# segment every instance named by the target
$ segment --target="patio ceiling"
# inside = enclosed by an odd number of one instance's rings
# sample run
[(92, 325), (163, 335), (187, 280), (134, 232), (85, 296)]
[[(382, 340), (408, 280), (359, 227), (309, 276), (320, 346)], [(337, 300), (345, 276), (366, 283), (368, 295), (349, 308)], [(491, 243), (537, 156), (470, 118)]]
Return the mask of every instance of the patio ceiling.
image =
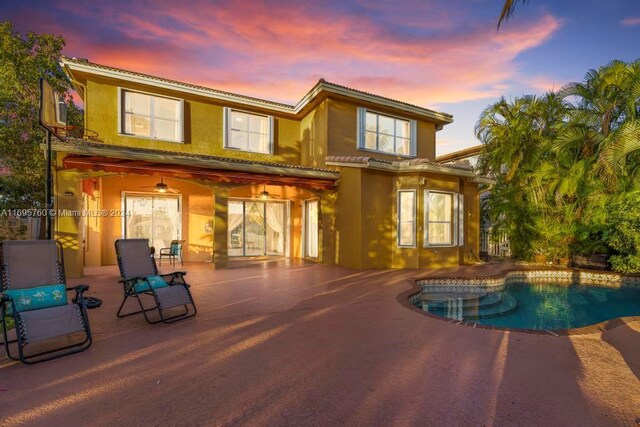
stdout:
[(281, 185), (320, 190), (327, 190), (336, 187), (336, 181), (332, 179), (311, 178), (296, 176), (274, 175), (266, 173), (259, 173), (231, 170), (213, 169), (175, 164), (159, 163), (142, 160), (123, 159), (100, 156), (89, 156), (70, 154), (63, 159), (63, 168), (85, 171), (100, 171), (113, 173), (147, 175), (216, 182), (217, 183), (231, 183), (249, 185)]

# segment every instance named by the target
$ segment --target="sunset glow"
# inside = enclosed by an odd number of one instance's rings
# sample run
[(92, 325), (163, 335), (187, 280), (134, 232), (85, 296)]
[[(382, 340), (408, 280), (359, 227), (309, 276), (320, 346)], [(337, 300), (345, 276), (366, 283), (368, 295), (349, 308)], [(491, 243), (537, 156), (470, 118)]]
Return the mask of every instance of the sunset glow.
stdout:
[[(317, 2), (284, 1), (220, 2), (197, 0), (186, 4), (167, 0), (71, 2), (55, 1), (10, 1), (2, 6), (0, 18), (12, 20), (19, 31), (48, 32), (63, 35), (67, 41), (65, 55), (88, 58), (93, 62), (287, 103), (296, 103), (321, 77), (333, 82), (453, 114), (456, 121), (439, 133), (439, 154), (474, 145), (473, 126), (482, 108), (501, 96), (517, 96), (523, 93), (542, 93), (581, 78), (588, 69), (603, 65), (613, 59), (634, 60), (638, 50), (629, 41), (640, 37), (639, 14), (618, 16), (619, 12), (640, 9), (632, 0), (614, 10), (589, 10), (584, 2), (563, 2), (537, 1), (517, 10), (516, 17), (496, 32), (496, 22), (502, 2), (490, 1), (453, 1), (411, 0), (398, 3), (376, 3), (357, 0)], [(598, 20), (603, 37), (583, 44), (581, 39), (594, 36), (584, 23)]]

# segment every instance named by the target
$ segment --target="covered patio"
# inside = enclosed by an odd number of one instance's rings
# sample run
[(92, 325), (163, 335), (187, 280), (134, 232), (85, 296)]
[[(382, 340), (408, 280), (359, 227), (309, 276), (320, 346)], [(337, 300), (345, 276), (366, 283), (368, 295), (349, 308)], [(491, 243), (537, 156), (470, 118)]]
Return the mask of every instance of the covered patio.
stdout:
[(89, 312), (95, 339), (93, 347), (82, 353), (29, 367), (0, 358), (0, 425), (9, 425), (364, 425), (634, 425), (640, 416), (640, 321), (601, 333), (562, 337), (542, 336), (472, 328), (430, 318), (399, 303), (398, 297), (412, 288), (407, 279), (428, 275), (494, 275), (501, 266), (431, 270), (354, 270), (299, 261), (248, 263), (226, 270), (218, 270), (210, 263), (184, 263), (200, 314), (194, 319), (171, 325), (148, 325), (140, 315), (117, 320), (115, 314), (122, 295), (116, 266), (86, 268), (84, 278), (70, 280), (70, 284), (89, 283), (89, 295), (104, 299), (103, 307)]

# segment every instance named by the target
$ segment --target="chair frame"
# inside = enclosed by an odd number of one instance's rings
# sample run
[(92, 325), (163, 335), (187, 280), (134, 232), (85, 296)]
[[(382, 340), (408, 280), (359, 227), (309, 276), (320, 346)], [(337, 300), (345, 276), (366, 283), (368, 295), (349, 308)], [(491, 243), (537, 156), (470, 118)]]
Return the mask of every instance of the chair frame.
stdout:
[[(66, 292), (75, 291), (75, 296), (73, 304), (80, 306), (80, 311), (85, 327), (85, 338), (82, 342), (52, 349), (27, 356), (24, 351), (29, 342), (25, 342), (22, 336), (18, 331), (19, 319), (14, 300), (9, 296), (3, 293), (0, 296), (0, 315), (2, 324), (4, 348), (8, 358), (15, 361), (20, 361), (25, 364), (33, 364), (84, 351), (91, 346), (93, 340), (86, 305), (83, 294), (89, 289), (88, 285), (83, 284), (70, 287), (66, 287), (66, 276), (64, 270), (64, 258), (62, 248), (60, 242), (56, 241), (58, 257), (56, 261), (60, 283), (65, 284)], [(7, 317), (6, 304), (10, 304), (16, 330), (16, 339), (9, 340), (8, 335), (6, 317)], [(4, 257), (0, 255), (0, 273), (2, 280), (0, 290), (7, 289), (8, 280)], [(11, 354), (10, 347), (13, 343), (17, 343), (18, 351), (17, 356)], [(0, 241), (0, 249), (3, 245)]]
[[(178, 256), (180, 257), (181, 265), (184, 265), (184, 262), (182, 254), (182, 247), (186, 241), (184, 240), (172, 240), (169, 248), (163, 248), (159, 249), (159, 261), (158, 263), (161, 267), (163, 257), (168, 257), (171, 266), (175, 267), (176, 259)], [(171, 254), (171, 247), (175, 242), (180, 245), (179, 255)]]
[[(142, 313), (147, 323), (152, 324), (164, 323), (169, 324), (194, 317), (197, 313), (197, 308), (190, 291), (190, 286), (184, 279), (186, 272), (180, 271), (164, 274), (159, 274), (155, 260), (150, 252), (149, 256), (153, 266), (154, 274), (163, 278), (171, 278), (168, 282), (168, 286), (184, 286), (193, 307), (193, 312), (189, 315), (189, 308), (185, 303), (183, 312), (169, 317), (165, 317), (159, 303), (159, 299), (154, 289), (149, 282), (147, 277), (142, 276), (124, 277), (119, 281), (123, 286), (124, 296), (123, 300), (117, 312), (117, 317), (121, 318)], [(124, 314), (121, 313), (127, 300), (129, 297), (135, 298), (138, 302), (140, 310)], [(145, 308), (141, 296), (148, 295), (153, 296), (155, 303), (154, 307)], [(141, 281), (145, 281), (150, 289), (139, 293), (135, 288), (135, 285)], [(117, 244), (120, 239), (116, 241), (116, 252), (118, 265), (122, 277), (124, 270), (121, 256), (118, 253)], [(159, 316), (159, 320), (151, 320), (147, 313), (156, 310), (158, 311)]]

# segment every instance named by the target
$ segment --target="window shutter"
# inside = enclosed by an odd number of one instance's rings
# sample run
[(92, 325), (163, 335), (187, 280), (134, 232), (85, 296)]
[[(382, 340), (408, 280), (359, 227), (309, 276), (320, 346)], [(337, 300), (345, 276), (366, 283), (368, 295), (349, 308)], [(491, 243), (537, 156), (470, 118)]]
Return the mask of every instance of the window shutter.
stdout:
[(458, 223), (458, 243), (460, 247), (464, 246), (464, 220), (465, 216), (464, 211), (464, 194), (458, 194)]
[(230, 110), (228, 107), (224, 107), (223, 110), (223, 147), (226, 148), (228, 147), (229, 132), (230, 118)]
[(275, 134), (274, 130), (275, 124), (275, 120), (273, 116), (269, 116), (269, 127), (270, 131), (269, 142), (269, 150), (270, 154), (274, 154), (275, 152), (275, 141), (274, 136)]
[(364, 122), (366, 115), (366, 109), (362, 107), (357, 107), (357, 147), (361, 148), (365, 147), (364, 135), (364, 131), (366, 127)]
[(411, 156), (416, 157), (417, 157), (417, 121), (415, 120), (411, 120), (410, 125), (410, 132), (411, 132), (410, 136), (411, 152)]
[(453, 194), (453, 212), (452, 217), (453, 226), (452, 235), (453, 246), (458, 246), (459, 228), (459, 199), (457, 194)]
[(184, 100), (180, 100), (180, 136), (179, 138), (180, 142), (184, 143), (185, 141), (184, 135), (185, 133), (185, 126), (186, 126), (184, 118), (185, 118), (184, 111)]

